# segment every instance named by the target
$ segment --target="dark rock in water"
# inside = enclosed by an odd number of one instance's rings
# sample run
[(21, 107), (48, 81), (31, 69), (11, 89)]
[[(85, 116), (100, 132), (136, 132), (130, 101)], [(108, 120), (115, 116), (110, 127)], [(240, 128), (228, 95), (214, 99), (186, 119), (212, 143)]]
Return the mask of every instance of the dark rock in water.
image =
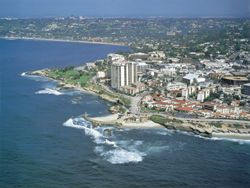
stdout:
[(103, 135), (107, 137), (113, 136), (111, 135), (113, 134), (112, 129), (104, 129), (103, 131)]
[(61, 90), (73, 89), (73, 87), (69, 86), (68, 85), (63, 83), (59, 83), (57, 86), (58, 89)]

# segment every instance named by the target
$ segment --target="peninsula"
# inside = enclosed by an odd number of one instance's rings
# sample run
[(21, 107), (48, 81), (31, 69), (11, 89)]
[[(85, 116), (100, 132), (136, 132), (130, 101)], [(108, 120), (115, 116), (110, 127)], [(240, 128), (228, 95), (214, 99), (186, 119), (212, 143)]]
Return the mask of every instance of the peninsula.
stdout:
[[(207, 117), (201, 114), (210, 112), (207, 108), (205, 111), (203, 105), (209, 105), (208, 101), (205, 102), (190, 100), (182, 96), (170, 97), (171, 91), (167, 95), (163, 95), (156, 86), (151, 86), (146, 82), (136, 80), (141, 74), (137, 71), (143, 68), (146, 64), (139, 62), (138, 63), (128, 60), (137, 56), (142, 57), (146, 55), (142, 53), (138, 54), (127, 54), (127, 57), (120, 54), (108, 54), (107, 59), (87, 63), (77, 67), (72, 66), (63, 68), (47, 69), (30, 72), (27, 74), (42, 76), (52, 79), (58, 82), (58, 90), (71, 88), (96, 95), (112, 104), (109, 110), (113, 115), (102, 117), (90, 117), (86, 114), (82, 115), (95, 125), (110, 124), (123, 127), (144, 128), (149, 128), (163, 126), (169, 129), (188, 132), (207, 137), (218, 136), (246, 139), (250, 139), (250, 121), (246, 118), (249, 115), (246, 110), (243, 114), (245, 118), (217, 118), (214, 116)], [(128, 70), (127, 75), (123, 76), (124, 83), (121, 82), (121, 70)], [(192, 113), (184, 110), (180, 110), (181, 108), (190, 110), (201, 107)], [(121, 87), (122, 84), (126, 84), (126, 80), (131, 85)], [(211, 114), (216, 113), (210, 109)], [(188, 87), (196, 87), (194, 84)]]
[(103, 60), (85, 63), (77, 67), (67, 67), (59, 69), (47, 69), (31, 72), (33, 74), (47, 77), (58, 81), (58, 89), (67, 88), (74, 88), (97, 95), (103, 99), (109, 101), (112, 105), (109, 110), (114, 114), (109, 117), (85, 117), (96, 124), (115, 124), (123, 126), (128, 125), (143, 124), (148, 125), (152, 122), (160, 124), (170, 129), (185, 131), (207, 136), (218, 135), (230, 136), (234, 135), (248, 137), (250, 126), (250, 62), (249, 19), (217, 19), (213, 18), (195, 19), (185, 19), (149, 18), (141, 19), (125, 18), (110, 18), (104, 19), (98, 18), (66, 17), (64, 18), (30, 19), (1, 19), (0, 38), (9, 39), (46, 40), (101, 43), (106, 44), (127, 45), (131, 48), (131, 52), (118, 52), (114, 54), (110, 54)]

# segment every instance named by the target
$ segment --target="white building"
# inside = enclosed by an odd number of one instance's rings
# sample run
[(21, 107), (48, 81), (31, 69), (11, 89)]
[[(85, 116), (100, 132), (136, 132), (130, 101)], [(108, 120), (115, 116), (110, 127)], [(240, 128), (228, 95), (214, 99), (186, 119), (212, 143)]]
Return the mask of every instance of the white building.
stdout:
[(146, 73), (146, 70), (151, 66), (144, 62), (136, 62), (137, 64), (137, 72), (140, 73)]
[(106, 75), (105, 72), (101, 71), (98, 71), (96, 75), (98, 79), (99, 78), (105, 78)]
[(205, 98), (205, 94), (204, 91), (199, 91), (197, 97), (197, 101), (204, 102)]
[(199, 77), (199, 75), (195, 74), (190, 74), (192, 73), (188, 74), (183, 77), (183, 81), (188, 84), (190, 85), (194, 83), (196, 80), (197, 83), (204, 82), (205, 82), (205, 78)]
[(173, 91), (185, 89), (187, 88), (187, 84), (180, 82), (174, 82), (172, 83), (168, 83), (167, 88), (168, 91)]
[(188, 86), (188, 94), (191, 95), (195, 93), (196, 93), (197, 89), (197, 87), (195, 86)]
[(189, 96), (188, 89), (182, 89), (182, 97), (187, 100)]
[(210, 89), (204, 89), (203, 92), (204, 90), (204, 95), (205, 99), (209, 97), (210, 95)]
[(111, 53), (107, 55), (107, 61), (110, 65), (111, 64), (118, 61), (124, 61), (125, 59), (125, 57), (123, 55)]
[(111, 65), (111, 87), (116, 89), (120, 89), (122, 87), (126, 85), (125, 82), (125, 69), (126, 65), (125, 62), (121, 61), (122, 62), (117, 62)]
[(137, 82), (137, 63), (135, 62), (128, 62), (126, 65), (126, 77), (125, 77), (127, 85), (130, 85)]
[(168, 67), (160, 69), (160, 72), (167, 76), (172, 76), (176, 75), (176, 68), (172, 67)]
[(200, 91), (199, 90), (197, 97), (197, 101), (204, 102), (204, 100), (210, 96), (210, 90), (209, 89), (205, 89)]
[(130, 85), (137, 82), (137, 65), (135, 62), (119, 61), (120, 62), (116, 62), (111, 65), (111, 87), (115, 89), (119, 89), (119, 91), (122, 87)]
[(89, 62), (85, 64), (86, 69), (89, 70), (90, 70), (96, 67), (96, 64), (93, 62)]
[(185, 97), (183, 98), (188, 99), (189, 96), (195, 93), (199, 90), (200, 90), (200, 87), (194, 86), (189, 86), (186, 88), (182, 89), (182, 97)]

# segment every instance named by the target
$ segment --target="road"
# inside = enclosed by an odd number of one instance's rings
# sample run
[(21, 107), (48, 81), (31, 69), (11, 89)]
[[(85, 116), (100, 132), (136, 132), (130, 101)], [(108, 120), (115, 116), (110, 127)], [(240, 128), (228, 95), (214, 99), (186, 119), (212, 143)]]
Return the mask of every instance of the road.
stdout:
[(144, 91), (144, 92), (134, 97), (131, 97), (131, 103), (130, 112), (133, 114), (140, 114), (140, 105), (142, 98), (150, 93), (149, 91)]
[(140, 102), (142, 98), (142, 96), (134, 96), (136, 97), (131, 97), (131, 105), (130, 109), (129, 109), (132, 114), (139, 114), (140, 113), (140, 109), (139, 105), (140, 107)]

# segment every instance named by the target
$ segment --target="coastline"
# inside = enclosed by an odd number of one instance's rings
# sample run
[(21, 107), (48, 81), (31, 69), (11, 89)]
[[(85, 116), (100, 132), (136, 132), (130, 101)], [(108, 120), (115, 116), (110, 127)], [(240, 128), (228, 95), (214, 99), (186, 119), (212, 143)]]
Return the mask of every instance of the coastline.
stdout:
[[(110, 114), (112, 115), (101, 117), (88, 117), (87, 115), (83, 116), (87, 120), (91, 122), (97, 126), (110, 124), (118, 127), (125, 128), (165, 128), (169, 130), (174, 130), (195, 133), (193, 134), (197, 135), (210, 138), (220, 138), (231, 139), (246, 140), (250, 140), (250, 136), (248, 128), (243, 130), (235, 128), (233, 129), (229, 129), (225, 127), (218, 128), (213, 126), (212, 122), (206, 121), (208, 122), (196, 122), (189, 120), (177, 120), (172, 117), (172, 119), (165, 119), (165, 123), (155, 120), (150, 117), (145, 121), (126, 121), (127, 116), (123, 113), (122, 118), (118, 117), (118, 114)], [(58, 82), (58, 89), (73, 89), (90, 94), (95, 95), (108, 102), (115, 102), (110, 99), (104, 96), (96, 91), (90, 89), (67, 83), (62, 80), (49, 77), (45, 71), (49, 69), (45, 69), (26, 73), (28, 75), (33, 75), (45, 77), (54, 81)]]
[(44, 38), (28, 37), (0, 37), (0, 39), (9, 40), (22, 40), (39, 41), (56, 42), (62, 42), (73, 43), (90, 44), (97, 44), (104, 45), (121, 46), (129, 46), (124, 43), (107, 42), (88, 41), (78, 40), (61, 39), (52, 39)]
[[(212, 130), (206, 130), (207, 132), (206, 134), (202, 129), (198, 129), (192, 126), (192, 129), (190, 129), (190, 125), (186, 123), (183, 124), (184, 127), (181, 127), (176, 124), (174, 125), (170, 125), (168, 126), (148, 120), (144, 122), (121, 122), (123, 121), (117, 119), (118, 115), (116, 114), (112, 114), (110, 115), (98, 117), (92, 117), (84, 116), (84, 118), (92, 123), (96, 126), (109, 125), (107, 124), (112, 125), (120, 128), (137, 129), (159, 129), (163, 128), (171, 131), (175, 131), (183, 133), (192, 133), (195, 135), (201, 136), (201, 137), (209, 139), (227, 140), (242, 141), (249, 141), (250, 143), (250, 134), (242, 133), (234, 133), (230, 132), (226, 133), (220, 132), (221, 133), (216, 132), (212, 132)], [(210, 133), (208, 137), (207, 133)]]
[(30, 72), (25, 72), (20, 75), (24, 76), (28, 75), (29, 76), (37, 76), (42, 77), (55, 82), (57, 83), (57, 88), (64, 89), (72, 89), (77, 90), (81, 92), (90, 94), (98, 96), (97, 93), (94, 92), (81, 87), (76, 86), (68, 83), (64, 83), (63, 81), (59, 80), (49, 77), (45, 74), (44, 73), (43, 71), (47, 69), (43, 69), (43, 70), (34, 71)]

